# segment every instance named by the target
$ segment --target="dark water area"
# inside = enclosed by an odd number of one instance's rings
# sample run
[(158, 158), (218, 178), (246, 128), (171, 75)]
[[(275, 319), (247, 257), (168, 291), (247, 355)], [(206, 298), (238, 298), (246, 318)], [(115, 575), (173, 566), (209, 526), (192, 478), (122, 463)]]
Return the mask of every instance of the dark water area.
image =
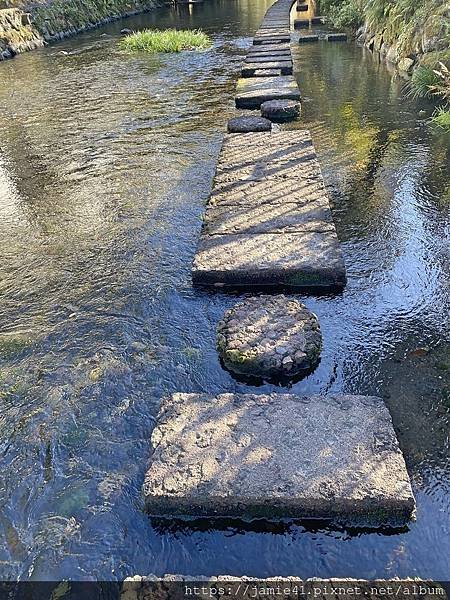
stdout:
[[(355, 577), (413, 577), (450, 579), (449, 413), (450, 409), (449, 262), (449, 137), (430, 129), (425, 121), (433, 107), (405, 97), (404, 84), (373, 56), (350, 43), (306, 45), (293, 50), (304, 101), (302, 119), (293, 127), (310, 128), (333, 204), (333, 211), (348, 270), (348, 286), (340, 296), (300, 297), (320, 318), (325, 341), (319, 369), (289, 389), (294, 393), (343, 392), (381, 395), (389, 406), (411, 476), (418, 504), (417, 519), (406, 532), (347, 532), (298, 524), (241, 526), (238, 522), (195, 524), (150, 521), (143, 513), (141, 487), (150, 452), (149, 440), (161, 397), (174, 391), (278, 391), (276, 385), (249, 386), (232, 378), (220, 365), (215, 348), (215, 327), (224, 310), (236, 302), (236, 297), (193, 290), (189, 271), (226, 121), (234, 113), (233, 96), (241, 59), (270, 2), (255, 0), (210, 0), (192, 7), (166, 8), (116, 23), (0, 64), (0, 579), (119, 579), (138, 573), (208, 575)], [(121, 27), (202, 27), (215, 41), (210, 51), (157, 56), (121, 53), (117, 45)]]

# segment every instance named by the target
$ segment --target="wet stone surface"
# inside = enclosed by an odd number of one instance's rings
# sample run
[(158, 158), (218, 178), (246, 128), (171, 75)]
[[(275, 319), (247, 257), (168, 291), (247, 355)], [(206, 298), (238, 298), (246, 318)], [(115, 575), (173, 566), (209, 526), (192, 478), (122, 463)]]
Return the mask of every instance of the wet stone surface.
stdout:
[(218, 350), (225, 366), (236, 373), (264, 378), (297, 376), (302, 373), (306, 374), (312, 371), (319, 361), (322, 339), (319, 322), (316, 316), (297, 300), (289, 299), (283, 295), (251, 297), (241, 302), (226, 312), (218, 327), (217, 342)]

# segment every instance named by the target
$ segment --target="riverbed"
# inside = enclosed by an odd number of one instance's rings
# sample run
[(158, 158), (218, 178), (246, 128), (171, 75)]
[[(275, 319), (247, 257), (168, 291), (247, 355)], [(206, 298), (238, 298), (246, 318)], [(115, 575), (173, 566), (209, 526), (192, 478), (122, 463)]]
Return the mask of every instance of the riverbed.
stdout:
[[(149, 456), (149, 439), (161, 397), (171, 392), (278, 391), (275, 385), (252, 386), (236, 380), (220, 366), (215, 347), (215, 328), (225, 309), (236, 303), (236, 296), (193, 290), (189, 272), (227, 118), (234, 115), (234, 92), (240, 64), (270, 0), (209, 0), (189, 7), (166, 8), (122, 21), (0, 63), (0, 579), (120, 579), (135, 574), (163, 574), (328, 577), (414, 577), (449, 579), (450, 532), (449, 433), (450, 392), (449, 287), (449, 138), (426, 124), (433, 107), (407, 97), (405, 83), (372, 54), (350, 43), (295, 46), (292, 54), (303, 99), (303, 118), (290, 128), (310, 128), (318, 152), (348, 270), (348, 285), (340, 296), (300, 297), (319, 317), (324, 339), (321, 363), (313, 374), (288, 389), (295, 393), (359, 393), (381, 395), (389, 406), (418, 502), (417, 521), (402, 532), (331, 531), (319, 524), (187, 523), (152, 521), (144, 514), (141, 487)], [(203, 28), (213, 39), (212, 50), (168, 55), (126, 54), (118, 49), (121, 28), (176, 27)]]

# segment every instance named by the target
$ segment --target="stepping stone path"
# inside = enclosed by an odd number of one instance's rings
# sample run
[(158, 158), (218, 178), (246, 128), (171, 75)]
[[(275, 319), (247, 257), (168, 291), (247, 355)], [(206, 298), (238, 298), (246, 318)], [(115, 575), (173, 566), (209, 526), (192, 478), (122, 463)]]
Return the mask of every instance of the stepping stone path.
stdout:
[(228, 133), (240, 133), (259, 132), (263, 132), (270, 131), (272, 127), (271, 121), (265, 118), (257, 116), (242, 116), (233, 118), (228, 121)]
[(328, 292), (342, 289), (346, 281), (345, 268), (330, 209), (319, 165), (309, 131), (289, 131), (226, 136), (219, 156), (213, 189), (205, 216), (199, 245), (193, 262), (192, 275), (194, 285), (248, 289), (270, 286), (275, 289), (288, 288), (309, 292)]
[(319, 362), (322, 339), (318, 318), (298, 301), (287, 298), (283, 295), (248, 298), (227, 311), (218, 326), (217, 343), (219, 354), (227, 368), (239, 374), (259, 377), (264, 379), (273, 378), (292, 378), (302, 374), (309, 374)]
[(258, 77), (248, 78), (242, 78), (238, 80), (235, 102), (237, 108), (259, 108), (262, 103), (268, 100), (277, 99), (284, 99), (301, 100), (300, 92), (293, 76), (281, 76), (279, 77), (272, 77), (262, 78)]
[(300, 116), (301, 108), (301, 103), (291, 100), (270, 100), (261, 104), (261, 114), (262, 116), (275, 122), (283, 122), (293, 120)]
[[(331, 524), (368, 527), (403, 526), (414, 514), (415, 505), (409, 479), (387, 408), (380, 398), (348, 395), (298, 396), (291, 394), (193, 394), (177, 393), (163, 400), (152, 437), (153, 457), (143, 485), (146, 509), (150, 515), (168, 517), (308, 518), (325, 519)], [(309, 131), (253, 132), (254, 128), (270, 128), (270, 121), (258, 116), (232, 118), (222, 147), (192, 271), (193, 284), (223, 290), (268, 288), (298, 290), (304, 293), (341, 291), (346, 282), (345, 267), (320, 169)], [(218, 329), (218, 348), (228, 369), (265, 378), (298, 376), (314, 368), (319, 359), (321, 337), (318, 319), (300, 303), (280, 295), (248, 298), (226, 313)], [(237, 86), (235, 102), (238, 108), (258, 108), (268, 100), (270, 106), (280, 108), (279, 101), (295, 101), (282, 106), (299, 112), (300, 91), (291, 73), (292, 65), (289, 14), (294, 0), (276, 0), (267, 12), (249, 50)], [(296, 27), (309, 27), (311, 20), (295, 20)]]
[(333, 524), (371, 527), (404, 525), (413, 515), (415, 504), (403, 457), (399, 448), (388, 410), (380, 398), (337, 394), (325, 396), (298, 396), (290, 394), (240, 394), (226, 393), (218, 395), (177, 393), (163, 399), (155, 428), (151, 437), (153, 452), (151, 465), (145, 476), (144, 491), (146, 509), (150, 515), (167, 517), (182, 516), (260, 518), (316, 518), (329, 520)]

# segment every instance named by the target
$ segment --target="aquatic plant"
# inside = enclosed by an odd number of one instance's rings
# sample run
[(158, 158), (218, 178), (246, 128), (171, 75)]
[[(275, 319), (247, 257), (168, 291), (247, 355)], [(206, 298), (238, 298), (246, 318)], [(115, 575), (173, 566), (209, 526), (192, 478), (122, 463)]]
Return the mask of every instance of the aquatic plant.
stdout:
[(179, 52), (183, 50), (205, 49), (211, 46), (211, 40), (205, 33), (200, 30), (183, 30), (169, 29), (167, 30), (145, 30), (133, 33), (127, 36), (120, 41), (120, 47), (125, 50), (138, 51), (143, 51), (152, 53), (171, 52)]

